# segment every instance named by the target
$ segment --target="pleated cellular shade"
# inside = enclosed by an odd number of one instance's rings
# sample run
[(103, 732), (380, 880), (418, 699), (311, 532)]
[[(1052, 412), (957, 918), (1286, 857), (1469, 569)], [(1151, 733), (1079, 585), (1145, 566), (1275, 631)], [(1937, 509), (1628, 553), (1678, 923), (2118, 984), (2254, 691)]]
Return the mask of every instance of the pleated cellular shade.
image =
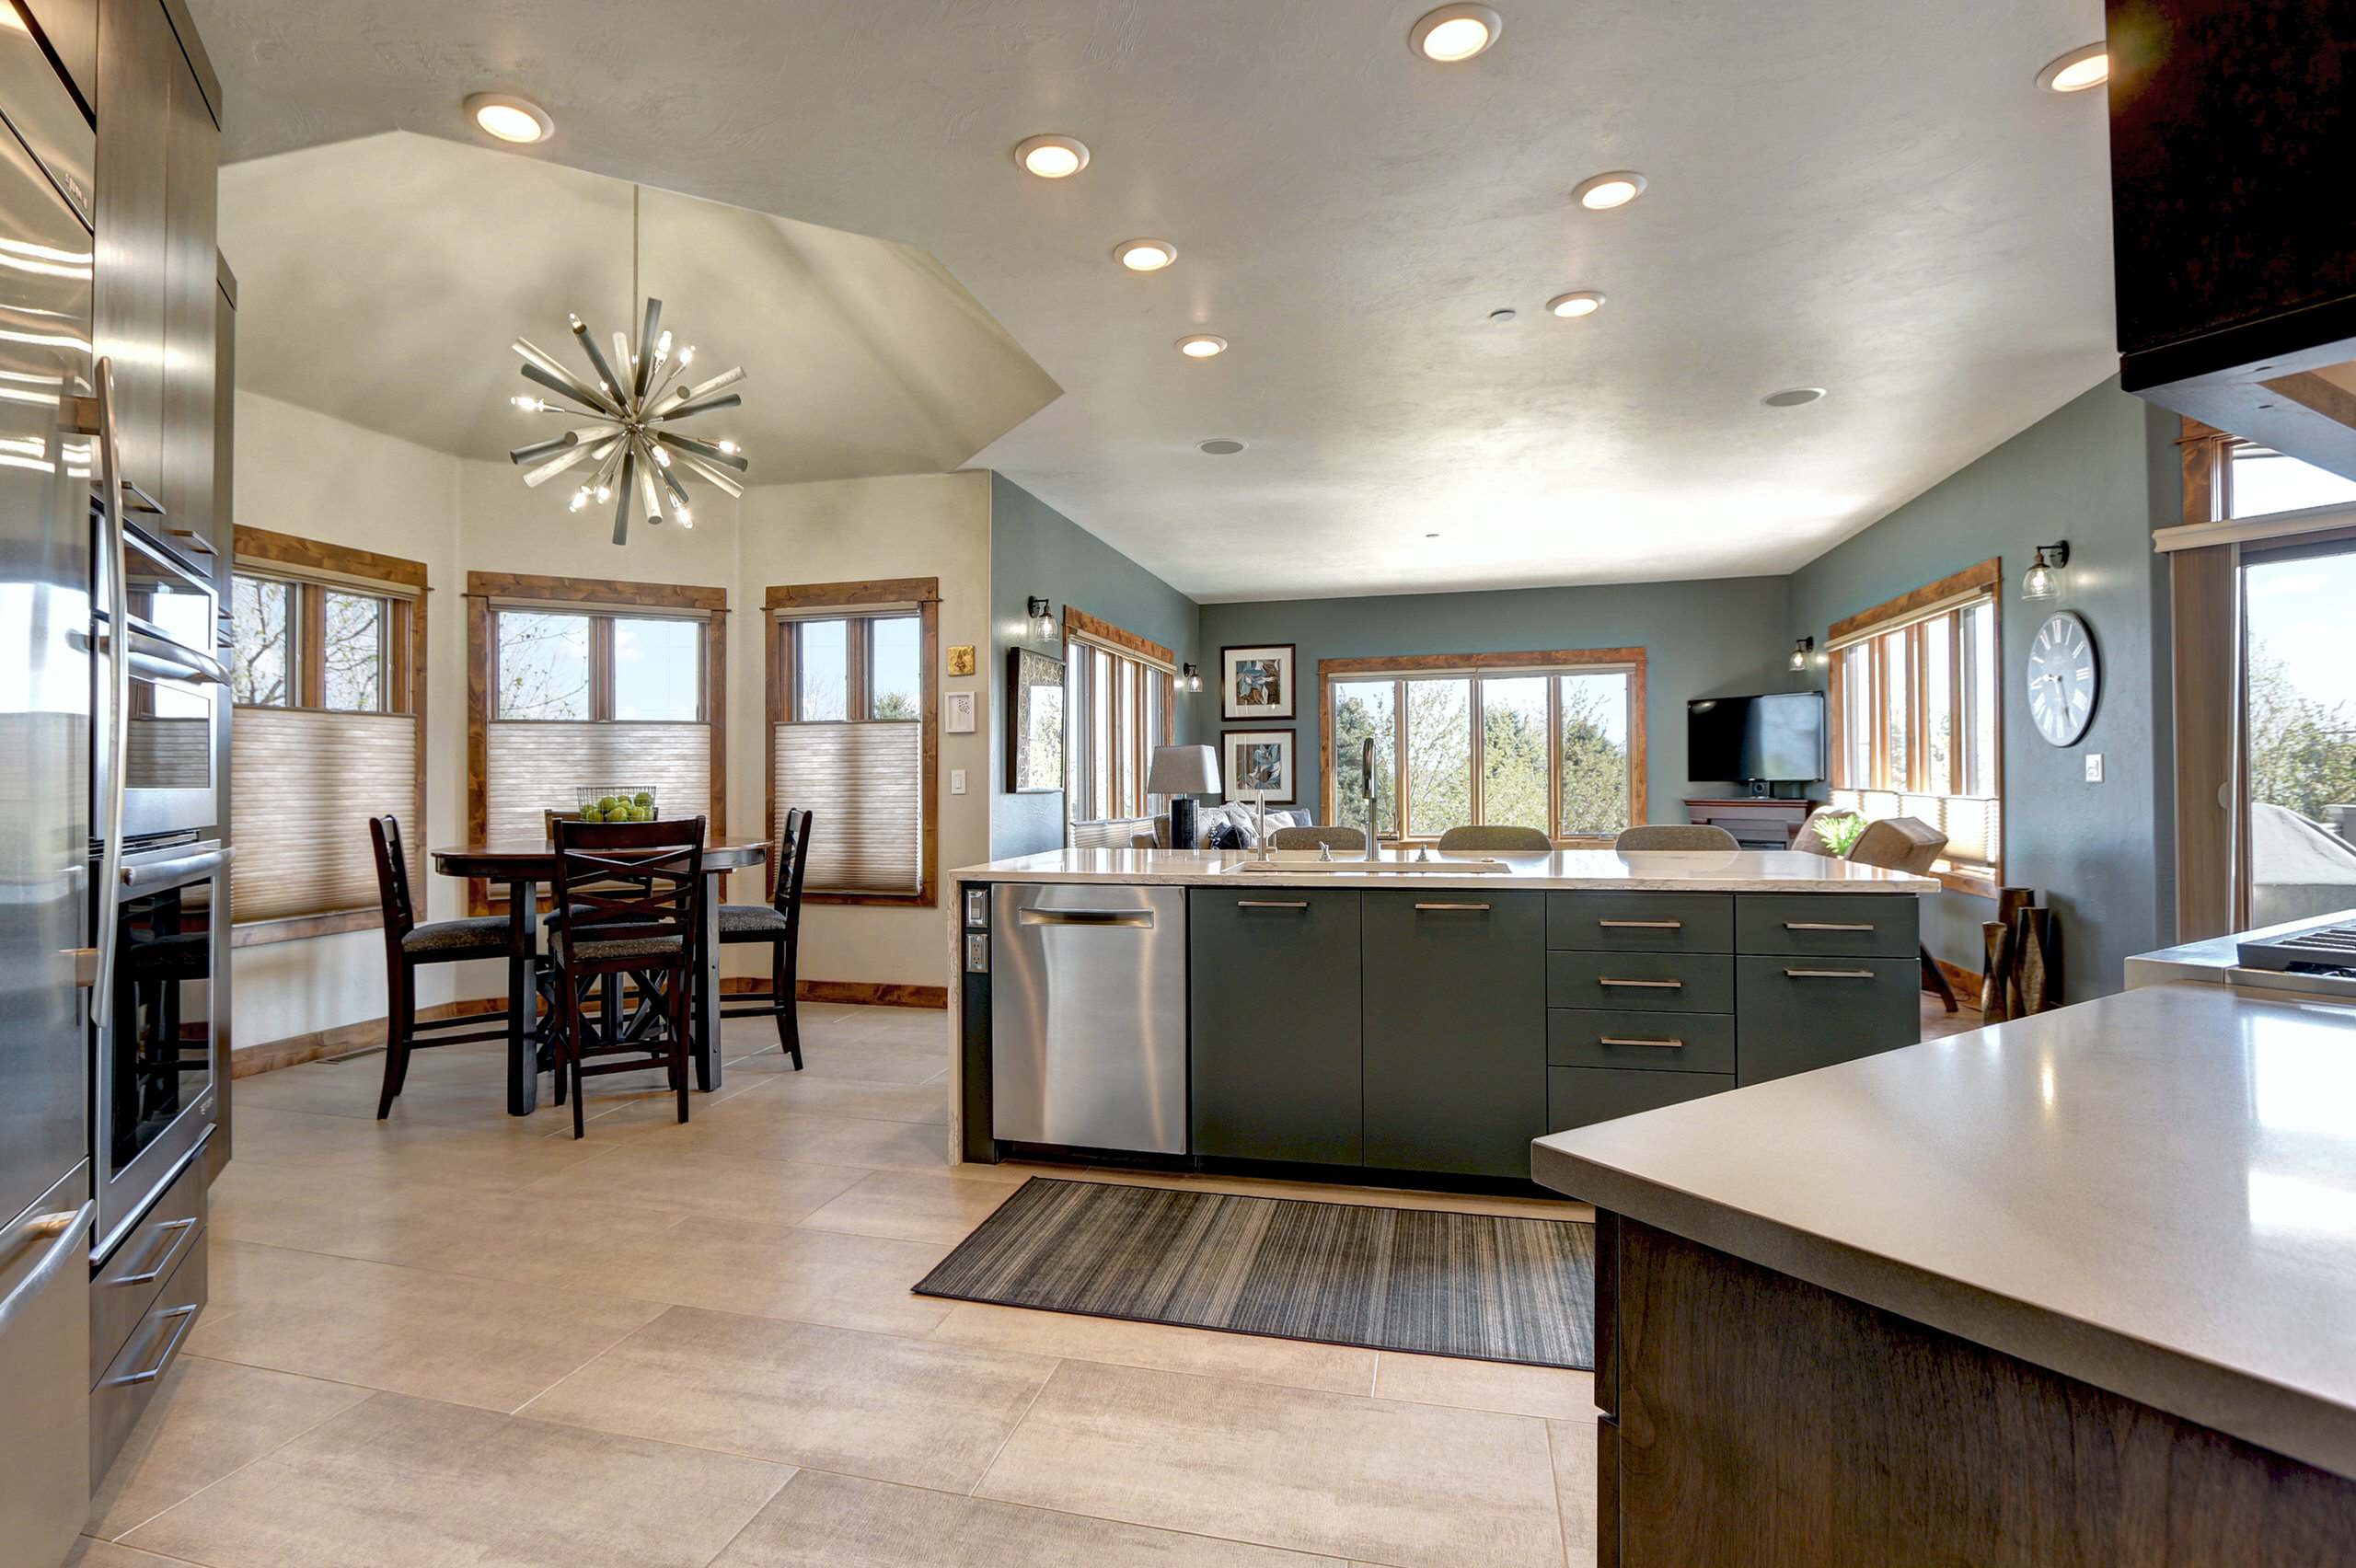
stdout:
[[(575, 812), (580, 787), (646, 789), (654, 791), (659, 816), (669, 819), (711, 814), (710, 729), (703, 723), (514, 721), (490, 723), (487, 737), (487, 835), (491, 842), (535, 844), (546, 842), (546, 811)], [(722, 836), (722, 824), (707, 823), (707, 843)]]
[(922, 725), (912, 721), (773, 724), (772, 796), (780, 819), (792, 807), (814, 813), (805, 889), (815, 891), (915, 894), (922, 890)]
[(1913, 817), (1946, 833), (1949, 841), (1943, 858), (1954, 865), (1968, 867), (1994, 867), (2002, 859), (2001, 801), (1989, 797), (1923, 795), (1893, 791), (1837, 789), (1831, 791), (1829, 804), (1875, 820), (1900, 816)]
[(377, 908), (380, 903), (367, 820), (390, 812), (415, 832), (418, 722), (414, 716), (240, 707), (236, 713), (231, 779), (237, 820), (237, 855), (232, 870), (233, 908), (239, 923)]

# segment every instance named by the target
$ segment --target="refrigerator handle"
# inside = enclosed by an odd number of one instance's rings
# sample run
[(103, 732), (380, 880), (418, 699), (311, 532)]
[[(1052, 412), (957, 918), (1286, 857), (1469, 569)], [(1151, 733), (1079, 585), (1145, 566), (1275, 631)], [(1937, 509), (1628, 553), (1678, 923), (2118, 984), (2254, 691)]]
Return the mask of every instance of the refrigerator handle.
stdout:
[(122, 478), (111, 360), (102, 356), (96, 363), (93, 418), (86, 421), (99, 447), (102, 534), (98, 543), (109, 587), (107, 644), (109, 684), (107, 798), (102, 804), (101, 863), (93, 899), (98, 950), (94, 983), (90, 989), (90, 1019), (99, 1029), (110, 1026), (119, 933), (113, 897), (121, 883), (131, 658)]

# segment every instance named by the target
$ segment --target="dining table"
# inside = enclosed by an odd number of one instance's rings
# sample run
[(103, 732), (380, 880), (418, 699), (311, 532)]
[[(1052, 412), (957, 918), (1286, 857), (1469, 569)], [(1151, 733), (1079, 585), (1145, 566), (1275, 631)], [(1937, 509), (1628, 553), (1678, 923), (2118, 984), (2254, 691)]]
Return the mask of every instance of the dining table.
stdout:
[[(507, 1108), (511, 1115), (530, 1115), (537, 1107), (540, 1039), (536, 977), (541, 886), (554, 887), (559, 874), (559, 853), (551, 845), (523, 840), (494, 840), (433, 849), (430, 859), (437, 873), (502, 885), (505, 888), (509, 923), (507, 1022)], [(725, 873), (762, 866), (769, 855), (766, 843), (721, 841), (704, 845), (701, 864), (707, 882), (701, 918), (701, 974), (695, 997), (690, 1047), (697, 1089), (703, 1093), (718, 1090), (722, 1081), (718, 915)]]

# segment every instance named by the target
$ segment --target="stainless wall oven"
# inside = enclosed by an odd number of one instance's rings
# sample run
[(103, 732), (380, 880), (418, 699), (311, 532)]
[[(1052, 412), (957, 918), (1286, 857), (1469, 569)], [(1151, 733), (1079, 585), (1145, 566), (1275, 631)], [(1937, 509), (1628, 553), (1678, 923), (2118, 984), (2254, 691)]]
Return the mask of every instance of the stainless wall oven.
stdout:
[(216, 1101), (215, 980), (228, 959), (228, 933), (215, 916), (226, 911), (231, 848), (214, 841), (191, 841), (125, 849), (112, 889), (112, 917), (99, 930), (92, 1149), (98, 1209), (93, 1254), (103, 1259), (157, 1194), (189, 1165), (211, 1130)]
[[(101, 521), (97, 562), (100, 704), (94, 760), (97, 799), (106, 802), (118, 757), (122, 772), (121, 836), (127, 843), (157, 836), (208, 830), (219, 822), (216, 731), (228, 700), (227, 673), (217, 659), (216, 596), (210, 573), (132, 524), (121, 525), (122, 593), (119, 600), (112, 591), (113, 559)], [(125, 618), (127, 680), (116, 685), (110, 628), (118, 613)], [(110, 697), (121, 701), (121, 745), (115, 747), (116, 710)]]

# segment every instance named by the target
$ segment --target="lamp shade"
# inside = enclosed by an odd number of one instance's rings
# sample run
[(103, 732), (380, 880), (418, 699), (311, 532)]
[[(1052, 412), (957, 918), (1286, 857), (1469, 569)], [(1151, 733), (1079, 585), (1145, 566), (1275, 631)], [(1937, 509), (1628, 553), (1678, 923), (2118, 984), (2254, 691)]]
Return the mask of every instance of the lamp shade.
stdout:
[(1148, 793), (1170, 796), (1218, 793), (1221, 789), (1215, 750), (1209, 745), (1162, 745), (1153, 749), (1146, 788)]

